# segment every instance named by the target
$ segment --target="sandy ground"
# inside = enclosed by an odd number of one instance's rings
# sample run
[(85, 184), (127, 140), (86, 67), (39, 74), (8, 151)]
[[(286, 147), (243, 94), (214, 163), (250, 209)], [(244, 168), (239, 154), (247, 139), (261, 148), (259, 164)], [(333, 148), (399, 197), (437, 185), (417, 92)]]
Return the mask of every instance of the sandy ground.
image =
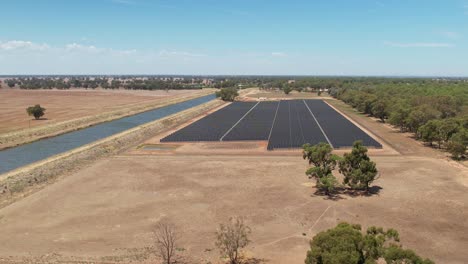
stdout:
[(468, 242), (467, 205), (468, 197), (467, 188), (459, 183), (460, 178), (467, 177), (466, 173), (448, 164), (437, 160), (414, 157), (374, 157), (383, 176), (375, 184), (382, 188), (378, 196), (353, 198), (346, 196), (336, 202), (315, 195), (304, 173), (306, 166), (300, 157), (230, 156), (197, 156), (120, 156), (104, 160), (0, 211), (1, 219), (0, 256), (40, 256), (54, 252), (67, 256), (60, 258), (102, 260), (102, 256), (113, 256), (117, 259), (126, 257), (133, 248), (142, 250), (152, 244), (151, 229), (158, 220), (166, 218), (175, 223), (180, 233), (180, 247), (186, 249), (181, 255), (190, 256), (190, 263), (220, 262), (213, 245), (217, 224), (227, 220), (230, 215), (243, 215), (253, 230), (252, 243), (247, 250), (248, 255), (267, 259), (269, 263), (302, 263), (307, 249), (307, 240), (319, 231), (329, 228), (341, 221), (395, 228), (400, 231), (403, 243), (425, 256), (430, 257), (440, 263), (467, 263), (465, 248)]
[[(303, 263), (310, 238), (318, 232), (334, 226), (342, 220), (367, 226), (374, 225), (398, 229), (404, 245), (415, 250), (420, 255), (431, 258), (438, 263), (468, 263), (466, 248), (468, 241), (468, 169), (461, 164), (451, 161), (441, 152), (427, 147), (381, 123), (356, 113), (339, 102), (329, 102), (382, 140), (395, 151), (371, 152), (371, 156), (377, 163), (381, 177), (374, 183), (376, 194), (366, 197), (341, 195), (339, 199), (331, 200), (314, 194), (313, 183), (304, 175), (307, 165), (298, 150), (269, 155), (262, 152), (262, 141), (251, 144), (241, 143), (201, 144), (197, 146), (189, 144), (168, 144), (169, 150), (145, 150), (140, 146), (120, 155), (100, 160), (93, 165), (70, 175), (36, 193), (0, 210), (0, 262), (27, 261), (38, 263), (87, 261), (105, 263), (126, 262), (140, 262), (153, 263), (151, 230), (158, 221), (165, 219), (174, 223), (180, 236), (178, 255), (187, 263), (223, 263), (214, 246), (214, 233), (218, 224), (235, 215), (243, 216), (252, 230), (252, 242), (245, 251), (247, 256), (264, 259), (266, 263)], [(145, 143), (158, 144), (157, 137)]]
[[(0, 90), (0, 134), (27, 128), (47, 125), (76, 118), (90, 116), (100, 113), (116, 110), (138, 104), (149, 103), (164, 99), (171, 98), (181, 95), (186, 95), (199, 90), (161, 91), (139, 91), (117, 90), (104, 90), (100, 89), (94, 90), (77, 89), (65, 90), (25, 90), (4, 88)], [(46, 108), (45, 120), (34, 120), (26, 114), (26, 107), (38, 104)]]
[(301, 92), (293, 91), (289, 94), (287, 95), (282, 91), (264, 91), (257, 89), (252, 89), (249, 93), (245, 95), (245, 97), (252, 98), (258, 98), (279, 99), (322, 99), (331, 98), (325, 93), (324, 93), (320, 96), (317, 95), (317, 93), (307, 92)]

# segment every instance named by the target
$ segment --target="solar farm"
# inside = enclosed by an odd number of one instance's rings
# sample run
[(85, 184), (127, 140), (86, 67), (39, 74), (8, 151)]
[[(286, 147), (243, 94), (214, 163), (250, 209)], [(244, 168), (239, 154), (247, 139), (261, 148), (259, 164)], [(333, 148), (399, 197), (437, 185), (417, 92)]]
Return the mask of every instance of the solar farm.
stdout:
[(322, 142), (328, 143), (335, 148), (349, 148), (357, 140), (361, 140), (365, 146), (382, 149), (382, 145), (322, 100), (313, 100), (289, 100), (254, 102), (235, 102), (163, 138), (160, 142), (185, 142), (248, 141), (268, 141), (267, 150), (284, 149), (293, 149), (302, 147), (305, 143), (316, 144)]

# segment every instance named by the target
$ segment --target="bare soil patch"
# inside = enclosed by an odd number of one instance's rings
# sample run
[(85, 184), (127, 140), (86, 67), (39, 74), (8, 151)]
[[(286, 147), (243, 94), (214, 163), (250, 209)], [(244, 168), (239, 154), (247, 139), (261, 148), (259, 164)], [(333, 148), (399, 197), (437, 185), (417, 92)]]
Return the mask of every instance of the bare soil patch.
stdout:
[(252, 90), (248, 93), (244, 95), (246, 96), (244, 97), (260, 99), (258, 98), (277, 99), (323, 99), (330, 98), (324, 94), (320, 96), (316, 95), (318, 94), (314, 92), (301, 92), (293, 91), (289, 94), (287, 95), (282, 91), (263, 91), (256, 89), (257, 90)]
[[(400, 231), (403, 243), (420, 254), (434, 259), (440, 263), (466, 263), (465, 246), (468, 242), (467, 204), (468, 198), (466, 187), (458, 183), (457, 178), (467, 177), (466, 172), (437, 159), (410, 157), (374, 157), (383, 176), (375, 184), (382, 188), (377, 196), (365, 197), (344, 196), (337, 202), (315, 195), (304, 172), (307, 166), (301, 157), (269, 156), (129, 156), (125, 155), (103, 160), (64, 179), (27, 198), (0, 210), (0, 223), (2, 230), (0, 241), (0, 255), (22, 260), (34, 258), (54, 252), (60, 254), (58, 260), (66, 258), (102, 261), (110, 257), (117, 259), (127, 255), (132, 248), (142, 250), (151, 245), (151, 228), (162, 218), (170, 219), (179, 228), (181, 237), (180, 247), (186, 249), (181, 254), (191, 259), (190, 263), (222, 263), (214, 247), (214, 233), (218, 223), (225, 221), (232, 215), (244, 215), (253, 230), (252, 243), (247, 250), (248, 255), (267, 259), (269, 263), (302, 263), (308, 246), (307, 242), (313, 235), (342, 221), (359, 223), (366, 227), (372, 225), (395, 228)], [(148, 259), (155, 257), (149, 254)]]

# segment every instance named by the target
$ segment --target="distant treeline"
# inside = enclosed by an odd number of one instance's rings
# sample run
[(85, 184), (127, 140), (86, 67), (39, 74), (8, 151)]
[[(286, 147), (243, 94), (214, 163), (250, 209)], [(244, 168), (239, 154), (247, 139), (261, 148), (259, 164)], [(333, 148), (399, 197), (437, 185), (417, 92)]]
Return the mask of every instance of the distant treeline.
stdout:
[(163, 80), (155, 78), (141, 79), (136, 78), (134, 79), (119, 79), (97, 78), (89, 78), (85, 77), (81, 78), (40, 78), (32, 77), (30, 78), (21, 78), (7, 79), (4, 81), (10, 88), (17, 87), (24, 89), (62, 89), (79, 88), (94, 89), (98, 88), (109, 89), (117, 89), (124, 88), (122, 89), (159, 90), (182, 89), (200, 89), (204, 87), (201, 83), (191, 80), (170, 80), (172, 79)]

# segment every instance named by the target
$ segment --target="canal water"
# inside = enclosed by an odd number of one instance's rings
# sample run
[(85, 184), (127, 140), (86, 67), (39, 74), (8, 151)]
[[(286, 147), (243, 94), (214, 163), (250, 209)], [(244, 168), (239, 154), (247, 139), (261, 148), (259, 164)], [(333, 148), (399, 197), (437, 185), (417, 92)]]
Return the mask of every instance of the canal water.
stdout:
[(111, 121), (57, 136), (37, 141), (16, 147), (7, 149), (0, 151), (0, 174), (10, 171), (15, 169), (53, 156), (82, 146), (113, 135), (138, 126), (176, 113), (188, 109), (215, 99), (215, 95), (209, 95), (194, 99), (145, 112), (131, 116)]

